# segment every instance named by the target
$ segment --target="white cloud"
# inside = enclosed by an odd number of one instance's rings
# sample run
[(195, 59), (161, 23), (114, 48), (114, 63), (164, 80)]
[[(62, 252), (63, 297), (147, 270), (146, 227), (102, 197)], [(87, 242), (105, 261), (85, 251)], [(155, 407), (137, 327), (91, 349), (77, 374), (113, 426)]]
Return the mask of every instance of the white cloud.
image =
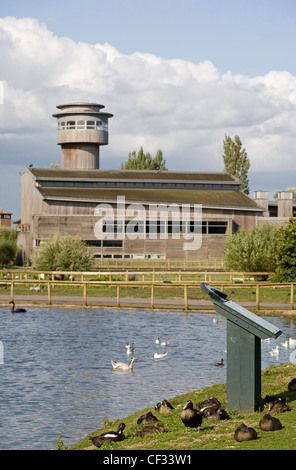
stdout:
[(4, 102), (0, 107), (0, 146), (12, 164), (26, 166), (30, 155), (34, 156), (36, 165), (43, 166), (59, 159), (59, 149), (56, 145), (55, 121), (52, 115), (56, 110), (56, 105), (74, 101), (93, 101), (106, 105), (106, 111), (115, 114), (110, 123), (109, 147), (102, 149), (101, 167), (117, 167), (126, 159), (129, 152), (143, 145), (145, 150), (152, 153), (161, 147), (169, 169), (214, 170), (221, 171), (223, 167), (222, 160), (224, 135), (239, 135), (249, 155), (252, 171), (259, 172), (265, 171), (276, 172), (283, 169), (282, 159), (284, 155), (288, 173), (295, 169), (294, 157), (296, 117), (295, 111), (296, 95), (296, 77), (285, 71), (271, 71), (266, 75), (252, 78), (247, 75), (221, 74), (212, 62), (207, 60), (197, 64), (179, 59), (164, 59), (155, 55), (138, 52), (130, 55), (122, 54), (110, 44), (90, 44), (56, 36), (37, 20), (30, 18), (19, 19), (8, 17), (0, 19), (1, 80)]

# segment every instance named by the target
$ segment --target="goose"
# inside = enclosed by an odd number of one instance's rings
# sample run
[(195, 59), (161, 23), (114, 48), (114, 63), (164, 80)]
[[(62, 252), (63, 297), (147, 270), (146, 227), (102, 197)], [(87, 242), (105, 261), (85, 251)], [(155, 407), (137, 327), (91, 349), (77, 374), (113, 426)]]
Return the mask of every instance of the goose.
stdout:
[(180, 415), (180, 417), (182, 421), (186, 428), (186, 432), (188, 431), (188, 427), (193, 428), (198, 428), (198, 431), (202, 423), (203, 418), (200, 412), (193, 408), (193, 404), (191, 400), (187, 401)]
[(111, 361), (112, 367), (115, 370), (132, 370), (133, 368), (133, 362), (139, 358), (133, 357), (132, 357), (129, 364), (127, 364), (120, 362)]
[(296, 391), (296, 378), (294, 378), (289, 382), (288, 386), (288, 390), (292, 392)]
[(281, 413), (287, 411), (291, 411), (291, 409), (286, 403), (286, 398), (282, 397), (272, 397), (268, 395), (265, 398), (267, 402), (268, 406), (267, 407), (267, 411), (270, 413)]
[(19, 313), (26, 312), (26, 309), (19, 308), (15, 309), (15, 303), (14, 301), (10, 301), (9, 304), (12, 304), (11, 312), (14, 313)]
[(121, 441), (125, 439), (125, 437), (123, 433), (123, 431), (125, 428), (125, 423), (120, 423), (117, 429), (117, 431), (110, 431), (94, 437), (92, 437), (88, 438), (92, 441), (95, 446), (99, 448), (105, 441), (114, 442)]
[(154, 356), (155, 359), (165, 358), (167, 356), (168, 352), (162, 353), (156, 353), (155, 351)]
[(282, 425), (280, 421), (276, 418), (271, 416), (270, 414), (267, 414), (263, 416), (264, 417), (260, 420), (259, 425), (260, 429), (264, 431), (272, 431), (282, 429)]
[(153, 415), (153, 414), (150, 410), (149, 412), (140, 416), (137, 421), (137, 424), (144, 424), (153, 423), (158, 421), (157, 417)]
[(158, 421), (151, 425), (149, 425), (144, 427), (136, 433), (136, 436), (144, 437), (152, 435), (157, 433), (161, 433), (165, 431), (165, 427), (163, 423), (160, 421)]
[(223, 366), (224, 365), (224, 361), (222, 357), (220, 364), (219, 362), (215, 363), (215, 366)]
[(242, 425), (237, 428), (234, 434), (234, 438), (235, 438), (237, 442), (241, 442), (250, 440), (258, 438), (257, 437), (257, 433), (254, 428), (250, 427), (248, 427), (243, 423)]

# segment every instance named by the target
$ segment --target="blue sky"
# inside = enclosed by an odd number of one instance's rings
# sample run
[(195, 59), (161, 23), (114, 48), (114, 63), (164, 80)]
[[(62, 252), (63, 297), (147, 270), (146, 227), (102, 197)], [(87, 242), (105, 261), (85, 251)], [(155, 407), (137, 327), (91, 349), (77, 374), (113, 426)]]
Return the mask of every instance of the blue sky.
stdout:
[(211, 60), (221, 73), (228, 71), (252, 75), (261, 75), (273, 70), (287, 70), (294, 74), (296, 66), (293, 48), (296, 42), (296, 4), (295, 0), (160, 0), (52, 0), (48, 2), (37, 0), (14, 0), (10, 2), (2, 2), (0, 10), (1, 16), (32, 17), (44, 22), (51, 31), (60, 36), (67, 36), (76, 41), (84, 41), (92, 44), (108, 42), (126, 55), (137, 51), (152, 53), (165, 58), (182, 58), (196, 63), (205, 60)]
[(49, 2), (14, 0), (0, 3), (0, 50), (1, 56), (0, 83), (4, 88), (4, 102), (0, 107), (0, 152), (1, 162), (0, 209), (11, 210), (15, 217), (20, 217), (20, 201), (19, 172), (30, 163), (44, 167), (52, 161), (59, 162), (60, 157), (53, 114), (57, 105), (69, 101), (94, 101), (104, 104), (107, 112), (115, 113), (110, 125), (109, 145), (101, 150), (101, 167), (118, 168), (129, 152), (142, 146), (152, 154), (161, 148), (170, 170), (222, 171), (222, 142), (225, 135), (239, 135), (251, 160), (250, 179), (251, 190), (268, 189), (271, 197), (274, 191), (295, 185), (295, 131), (296, 77), (295, 49), (296, 39), (296, 0), (205, 0), (149, 0), (53, 0)]

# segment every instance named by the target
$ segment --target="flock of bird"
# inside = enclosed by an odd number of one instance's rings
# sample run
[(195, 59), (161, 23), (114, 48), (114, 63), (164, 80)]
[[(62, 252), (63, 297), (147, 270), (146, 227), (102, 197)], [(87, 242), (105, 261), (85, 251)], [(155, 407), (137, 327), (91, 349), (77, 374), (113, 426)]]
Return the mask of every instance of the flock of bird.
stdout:
[[(292, 349), (296, 347), (296, 340), (289, 336), (286, 341), (282, 342), (281, 345), (283, 348), (288, 349)], [(273, 357), (278, 358), (280, 354), (280, 346), (278, 345), (276, 345), (274, 349), (273, 347), (269, 352), (270, 356)], [(270, 341), (269, 337), (267, 340), (263, 340), (264, 342), (269, 343)]]
[[(186, 401), (179, 415), (181, 421), (185, 427), (186, 434), (189, 429), (196, 429), (199, 431), (205, 418), (214, 421), (232, 419), (216, 397), (211, 396), (207, 399), (194, 405), (191, 400)], [(259, 422), (259, 426), (260, 430), (269, 432), (279, 430), (283, 428), (281, 421), (272, 414), (275, 414), (292, 411), (290, 406), (286, 402), (286, 398), (279, 396), (271, 396), (267, 395), (265, 398), (266, 406), (266, 413)], [(137, 421), (137, 424), (142, 426), (135, 432), (135, 436), (145, 437), (160, 433), (167, 432), (166, 426), (151, 411), (140, 416)], [(89, 438), (96, 447), (100, 447), (105, 441), (114, 442), (122, 441), (126, 438), (122, 431), (125, 429), (125, 423), (121, 422), (116, 431), (111, 431)], [(242, 423), (234, 432), (234, 439), (238, 442), (242, 442), (258, 438), (258, 433), (254, 428)], [(166, 400), (156, 404), (154, 410), (162, 414), (170, 414), (175, 408)], [(296, 392), (296, 378), (293, 378), (288, 384), (288, 390)], [(181, 407), (178, 404), (177, 408)]]
[[(132, 371), (133, 369), (133, 365), (134, 361), (138, 359), (137, 357), (133, 356), (132, 356), (129, 363), (119, 362), (118, 362), (111, 360), (112, 367), (114, 370), (123, 371), (129, 370)], [(125, 347), (126, 349), (126, 353), (127, 355), (131, 355), (134, 353), (135, 349), (134, 343), (126, 343)], [(168, 354), (167, 350), (166, 352), (163, 353), (159, 352), (154, 352), (153, 357), (156, 359), (161, 359), (165, 358)], [(160, 341), (159, 337), (157, 337), (155, 341), (155, 344), (163, 346), (167, 346), (169, 343), (169, 341)]]

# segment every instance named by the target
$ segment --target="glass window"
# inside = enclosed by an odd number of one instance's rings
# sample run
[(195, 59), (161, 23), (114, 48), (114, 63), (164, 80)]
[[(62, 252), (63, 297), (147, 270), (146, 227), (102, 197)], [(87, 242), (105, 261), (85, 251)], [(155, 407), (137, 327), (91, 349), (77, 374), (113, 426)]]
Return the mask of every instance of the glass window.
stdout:
[(95, 129), (95, 121), (88, 121), (86, 122), (87, 126), (86, 125), (87, 129)]
[(75, 121), (67, 121), (67, 129), (75, 129)]
[(208, 221), (208, 233), (213, 234), (225, 234), (227, 231), (227, 221)]
[(77, 121), (77, 129), (85, 129), (85, 121), (81, 120)]

